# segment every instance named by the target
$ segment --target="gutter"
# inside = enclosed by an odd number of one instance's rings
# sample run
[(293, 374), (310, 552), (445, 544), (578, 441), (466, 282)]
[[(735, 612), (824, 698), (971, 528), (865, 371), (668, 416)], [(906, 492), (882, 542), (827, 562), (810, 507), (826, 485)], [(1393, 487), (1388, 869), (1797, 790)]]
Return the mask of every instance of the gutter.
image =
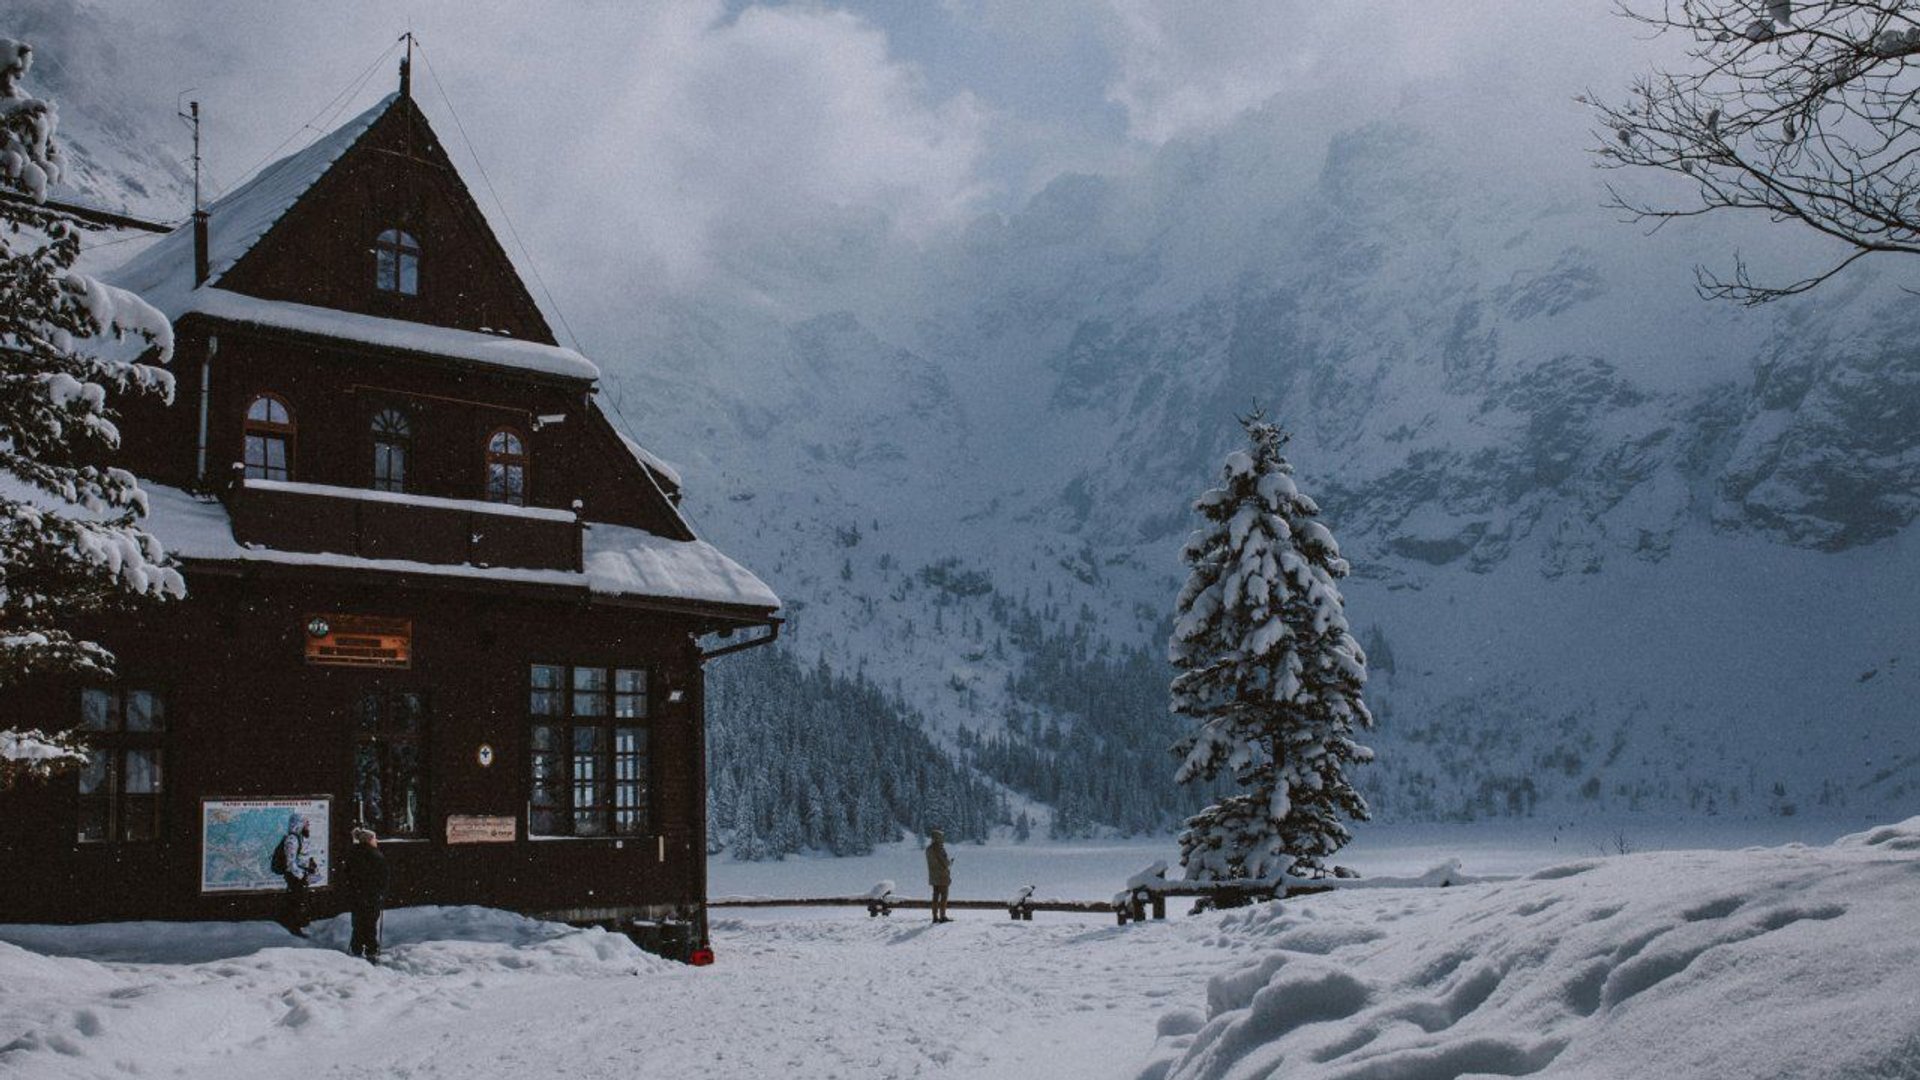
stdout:
[(209, 334), (200, 372), (198, 414), (198, 438), (196, 450), (196, 480), (203, 485), (207, 482), (207, 460), (209, 449), (209, 419), (211, 364), (219, 343), (217, 335)]
[(769, 629), (766, 635), (730, 644), (714, 649), (701, 651), (698, 658), (703, 663), (722, 656), (774, 643), (778, 638), (783, 619), (770, 617), (764, 625)]

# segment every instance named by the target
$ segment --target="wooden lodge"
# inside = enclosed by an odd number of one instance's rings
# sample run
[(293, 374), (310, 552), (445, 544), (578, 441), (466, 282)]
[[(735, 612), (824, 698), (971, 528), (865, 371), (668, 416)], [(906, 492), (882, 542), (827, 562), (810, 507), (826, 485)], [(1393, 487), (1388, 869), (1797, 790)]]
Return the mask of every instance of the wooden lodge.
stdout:
[[(111, 685), (35, 684), (12, 695), (11, 715), (63, 719), (89, 733), (94, 759), (84, 771), (0, 794), (0, 922), (269, 918), (284, 886), (268, 864), (291, 812), (309, 816), (320, 860), (344, 851), (356, 823), (377, 830), (393, 872), (389, 905), (482, 904), (574, 921), (689, 919), (705, 939), (704, 660), (772, 638), (779, 601), (755, 576), (697, 537), (679, 512), (680, 481), (673, 469), (618, 432), (596, 402), (597, 367), (556, 339), (402, 80), (402, 92), (258, 174), (111, 276), (175, 319), (177, 396), (171, 405), (131, 403), (123, 419), (124, 462), (141, 476), (152, 505), (147, 525), (182, 565), (189, 597), (104, 618), (95, 630), (120, 661)], [(316, 914), (338, 911), (323, 864), (313, 897)]]

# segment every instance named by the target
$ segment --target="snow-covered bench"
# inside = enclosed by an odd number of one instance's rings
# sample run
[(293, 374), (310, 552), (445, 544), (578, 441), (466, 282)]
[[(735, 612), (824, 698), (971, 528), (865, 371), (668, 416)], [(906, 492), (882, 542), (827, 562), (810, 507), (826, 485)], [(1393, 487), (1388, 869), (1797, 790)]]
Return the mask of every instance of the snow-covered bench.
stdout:
[(1330, 884), (1283, 877), (1279, 880), (1251, 879), (1200, 882), (1167, 880), (1167, 862), (1160, 859), (1131, 877), (1113, 901), (1118, 923), (1124, 925), (1130, 921), (1145, 921), (1150, 905), (1153, 919), (1166, 919), (1166, 897), (1199, 897), (1195, 911), (1241, 906), (1288, 896), (1323, 891)]

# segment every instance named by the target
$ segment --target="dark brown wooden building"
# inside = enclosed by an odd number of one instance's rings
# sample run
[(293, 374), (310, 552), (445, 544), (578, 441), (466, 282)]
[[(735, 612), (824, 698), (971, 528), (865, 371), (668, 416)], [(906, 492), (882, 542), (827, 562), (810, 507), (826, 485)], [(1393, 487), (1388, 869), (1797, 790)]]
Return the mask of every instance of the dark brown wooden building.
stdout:
[(211, 206), (199, 244), (191, 225), (166, 236), (114, 276), (176, 320), (176, 402), (135, 408), (123, 419), (125, 457), (151, 495), (149, 526), (183, 564), (190, 597), (103, 622), (98, 632), (120, 660), (112, 685), (36, 685), (14, 697), (15, 715), (62, 718), (91, 732), (95, 759), (85, 772), (0, 796), (0, 922), (265, 917), (279, 901), (270, 851), (294, 811), (315, 817), (317, 853), (342, 852), (356, 822), (380, 831), (394, 875), (392, 904), (486, 904), (577, 921), (679, 917), (705, 924), (703, 661), (772, 637), (778, 600), (756, 577), (695, 536), (678, 510), (679, 476), (617, 431), (595, 402), (596, 366), (557, 341), (420, 110), (402, 92), (282, 161)]

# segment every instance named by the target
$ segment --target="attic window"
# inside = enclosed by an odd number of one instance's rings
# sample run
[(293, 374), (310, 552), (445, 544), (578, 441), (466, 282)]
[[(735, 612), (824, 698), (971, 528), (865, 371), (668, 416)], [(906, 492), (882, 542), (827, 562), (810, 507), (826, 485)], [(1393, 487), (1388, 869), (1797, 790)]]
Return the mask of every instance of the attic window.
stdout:
[(409, 296), (418, 295), (418, 267), (420, 252), (419, 244), (412, 235), (398, 229), (388, 229), (380, 234), (374, 246), (376, 257), (376, 285), (379, 290)]
[(286, 401), (271, 393), (263, 393), (253, 398), (247, 408), (244, 426), (244, 476), (250, 479), (287, 480), (291, 478), (292, 449), (296, 428)]

